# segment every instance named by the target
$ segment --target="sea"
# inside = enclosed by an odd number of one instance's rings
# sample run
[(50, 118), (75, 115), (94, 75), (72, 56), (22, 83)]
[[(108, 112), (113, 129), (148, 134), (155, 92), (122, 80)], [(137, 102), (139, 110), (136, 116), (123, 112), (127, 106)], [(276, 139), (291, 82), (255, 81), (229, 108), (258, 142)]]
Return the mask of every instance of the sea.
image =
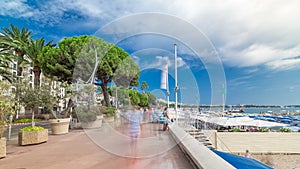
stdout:
[(300, 108), (298, 107), (287, 107), (285, 108), (243, 108), (244, 112), (245, 113), (250, 114), (267, 113), (273, 113), (277, 114), (288, 113), (298, 113), (300, 112)]
[[(258, 107), (252, 108), (242, 107), (242, 109), (245, 111), (242, 113), (249, 114), (259, 114), (263, 113), (278, 114), (298, 113), (300, 113), (300, 107)], [(213, 111), (218, 112), (222, 110), (220, 107), (212, 107), (210, 108), (201, 108), (201, 111)], [(194, 108), (190, 109), (195, 112), (199, 110), (195, 108)], [(235, 110), (239, 110), (240, 108), (234, 108)], [(233, 109), (225, 109), (225, 111), (231, 110)]]

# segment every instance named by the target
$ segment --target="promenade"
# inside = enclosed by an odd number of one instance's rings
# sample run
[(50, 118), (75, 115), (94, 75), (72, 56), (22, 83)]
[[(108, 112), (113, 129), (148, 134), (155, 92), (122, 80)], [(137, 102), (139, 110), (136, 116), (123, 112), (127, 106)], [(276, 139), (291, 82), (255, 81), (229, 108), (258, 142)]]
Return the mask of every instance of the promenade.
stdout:
[[(141, 133), (141, 139), (137, 140), (133, 149), (130, 138), (126, 136), (126, 126), (114, 128), (105, 124), (102, 128), (97, 130), (71, 130), (67, 135), (49, 135), (49, 139), (47, 143), (29, 146), (18, 146), (16, 138), (7, 142), (7, 154), (6, 158), (0, 159), (0, 168), (3, 169), (72, 169), (130, 169), (139, 169), (143, 168), (148, 169), (164, 169), (168, 168), (177, 169), (186, 169), (193, 168), (189, 161), (174, 141), (168, 131), (160, 131), (159, 129), (161, 125), (157, 124), (144, 124)], [(117, 132), (113, 133), (112, 129)], [(114, 147), (106, 147), (110, 145)]]

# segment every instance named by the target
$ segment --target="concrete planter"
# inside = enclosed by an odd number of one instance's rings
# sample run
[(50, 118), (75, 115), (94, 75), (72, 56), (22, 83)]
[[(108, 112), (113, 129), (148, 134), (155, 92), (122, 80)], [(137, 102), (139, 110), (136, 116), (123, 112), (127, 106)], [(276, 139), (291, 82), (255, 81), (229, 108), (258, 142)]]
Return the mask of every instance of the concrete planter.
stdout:
[(106, 117), (105, 116), (104, 121), (108, 123), (113, 123), (115, 119), (115, 117), (113, 116), (109, 116), (111, 117)]
[(67, 118), (63, 119), (51, 119), (47, 121), (50, 123), (51, 131), (52, 134), (64, 134), (68, 133), (69, 130), (70, 118)]
[(44, 130), (35, 131), (25, 132), (19, 132), (19, 134), (18, 141), (19, 145), (28, 145), (37, 144), (45, 142), (49, 141), (48, 140), (48, 129), (44, 129)]
[(2, 158), (6, 157), (6, 137), (5, 139), (4, 137), (0, 139), (0, 158)]
[(89, 122), (81, 122), (81, 125), (83, 129), (91, 129), (100, 128), (102, 125), (103, 115), (99, 115), (95, 121)]

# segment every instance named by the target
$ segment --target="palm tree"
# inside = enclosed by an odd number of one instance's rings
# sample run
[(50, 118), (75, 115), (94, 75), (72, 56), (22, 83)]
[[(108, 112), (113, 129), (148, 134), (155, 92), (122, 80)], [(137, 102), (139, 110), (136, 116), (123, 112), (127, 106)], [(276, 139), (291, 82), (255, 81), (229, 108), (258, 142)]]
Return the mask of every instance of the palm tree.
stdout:
[(39, 55), (42, 51), (45, 46), (52, 46), (56, 46), (52, 44), (51, 45), (52, 41), (49, 42), (45, 45), (45, 39), (43, 38), (40, 39), (30, 40), (28, 44), (24, 44), (25, 48), (24, 48), (27, 55), (30, 60), (26, 62), (33, 64), (31, 65), (33, 66), (34, 78), (34, 86), (40, 86), (40, 81), (41, 69), (39, 59), (38, 60)]
[[(0, 48), (0, 74), (3, 78), (7, 80), (11, 83), (13, 80), (13, 75), (11, 71), (11, 68), (9, 66), (9, 62), (13, 61), (11, 59), (11, 57), (10, 52), (8, 52), (4, 49)], [(1, 34), (0, 36), (1, 38)]]
[(24, 28), (23, 27), (21, 31), (17, 26), (13, 26), (14, 25), (10, 24), (10, 28), (2, 28), (2, 34), (5, 36), (1, 36), (0, 43), (0, 48), (10, 52), (12, 52), (10, 53), (16, 57), (13, 59), (17, 60), (17, 74), (18, 76), (22, 76), (22, 64), (24, 60), (25, 51), (24, 47), (26, 47), (23, 45), (28, 44), (28, 43), (31, 38), (31, 33), (28, 29)]
[(141, 85), (141, 89), (143, 92), (144, 94), (144, 89), (150, 88), (149, 87), (147, 83), (143, 81)]

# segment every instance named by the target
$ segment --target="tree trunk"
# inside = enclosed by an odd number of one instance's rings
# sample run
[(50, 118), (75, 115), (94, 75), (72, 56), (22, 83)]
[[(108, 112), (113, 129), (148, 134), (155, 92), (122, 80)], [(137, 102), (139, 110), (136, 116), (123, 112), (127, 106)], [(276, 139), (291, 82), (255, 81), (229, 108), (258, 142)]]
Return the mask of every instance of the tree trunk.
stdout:
[(17, 76), (21, 77), (22, 75), (23, 67), (22, 69), (21, 64), (23, 61), (23, 55), (24, 55), (22, 51), (18, 50), (16, 50), (16, 53), (19, 58), (17, 60)]
[(40, 86), (40, 79), (41, 69), (40, 69), (36, 66), (33, 67), (34, 77), (34, 85), (35, 87)]
[(35, 127), (34, 116), (35, 118), (34, 114), (35, 115), (34, 109), (33, 111), (31, 108), (32, 114), (32, 128)]
[(107, 107), (110, 107), (111, 106), (109, 98), (109, 95), (107, 87), (107, 83), (103, 83), (103, 80), (101, 86), (103, 92), (104, 98), (105, 103)]
[(53, 112), (53, 105), (50, 105), (49, 107), (48, 105), (50, 113), (52, 114), (55, 119), (57, 119), (57, 115)]
[(70, 115), (71, 107), (73, 107), (73, 101), (71, 97), (70, 98), (68, 102), (68, 105), (64, 115), (64, 118), (68, 118)]

